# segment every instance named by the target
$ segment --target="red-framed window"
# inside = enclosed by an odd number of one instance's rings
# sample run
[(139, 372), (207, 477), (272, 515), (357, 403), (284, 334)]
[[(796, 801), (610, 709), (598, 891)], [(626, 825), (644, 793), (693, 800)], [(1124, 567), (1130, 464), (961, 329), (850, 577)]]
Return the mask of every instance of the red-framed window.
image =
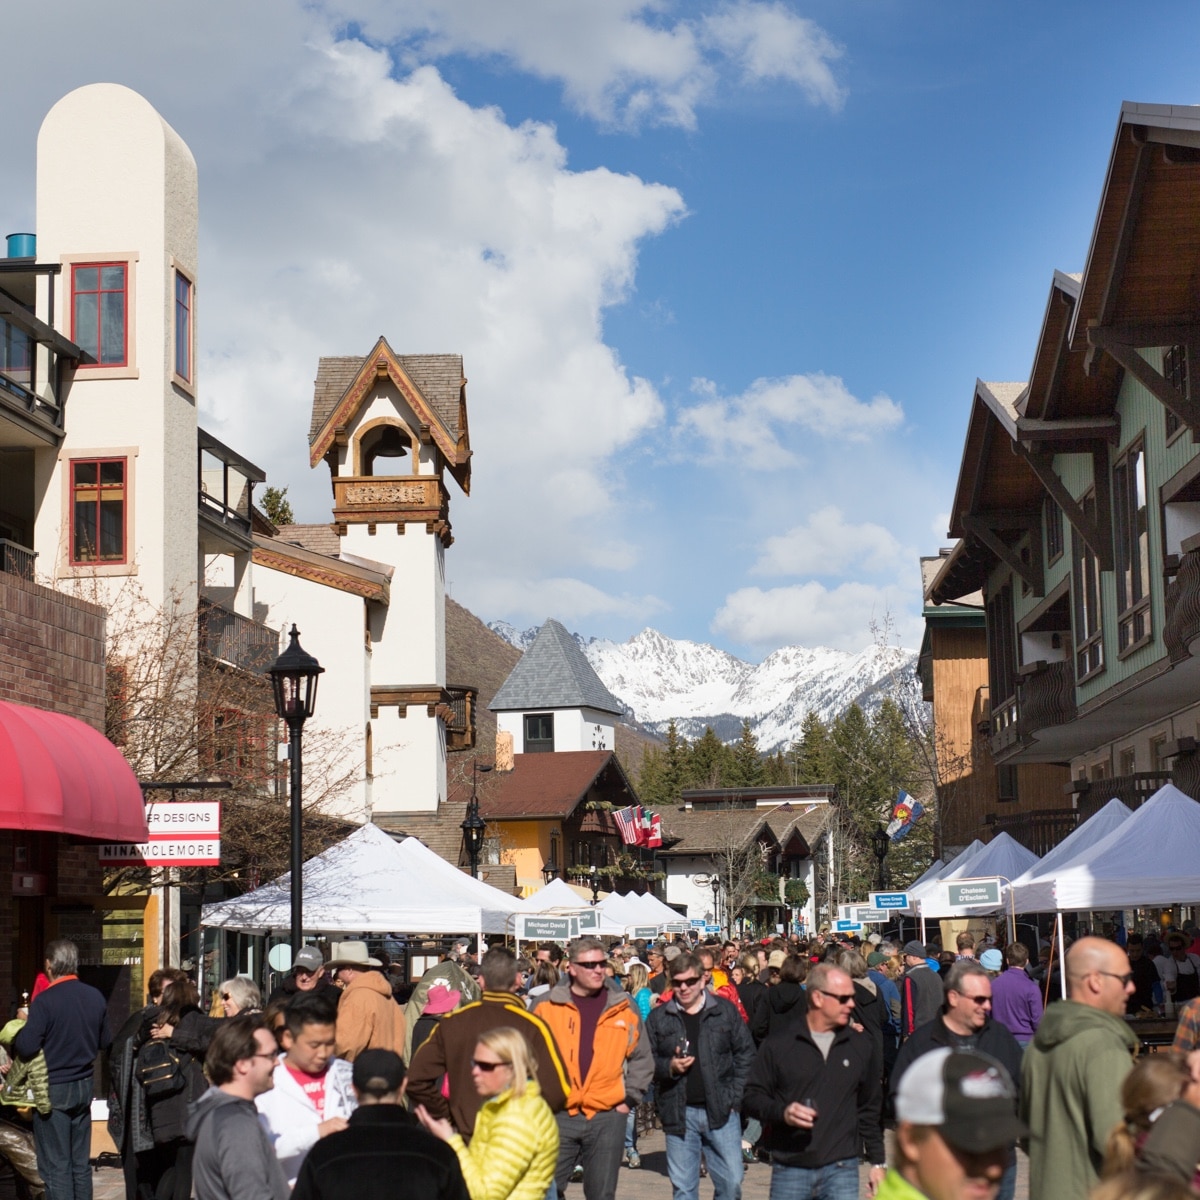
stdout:
[(75, 564), (119, 563), (127, 561), (127, 511), (128, 495), (127, 460), (123, 458), (72, 459), (70, 467), (72, 519), (71, 562)]
[(192, 337), (193, 287), (191, 281), (180, 272), (176, 270), (175, 278), (174, 373), (184, 380), (190, 382), (192, 378)]
[(127, 312), (128, 308), (128, 267), (126, 263), (98, 263), (94, 264), (76, 264), (72, 268), (72, 340), (96, 359), (95, 366), (123, 366), (128, 364)]

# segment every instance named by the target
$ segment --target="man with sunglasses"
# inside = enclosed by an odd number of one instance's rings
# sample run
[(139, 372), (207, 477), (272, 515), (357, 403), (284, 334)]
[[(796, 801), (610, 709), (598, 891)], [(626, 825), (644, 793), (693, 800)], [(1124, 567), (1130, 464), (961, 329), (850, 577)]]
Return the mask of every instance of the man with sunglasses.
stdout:
[(1073, 943), (1066, 956), (1068, 999), (1050, 1005), (1024, 1057), (1021, 1082), (1021, 1118), (1029, 1128), (1029, 1200), (1083, 1200), (1098, 1179), (1109, 1132), (1124, 1119), (1120, 1089), (1131, 1068), (1138, 1041), (1124, 1020), (1127, 999), (1135, 987), (1127, 953), (1113, 942), (1087, 936)]
[[(914, 1031), (901, 1047), (891, 1074), (891, 1095), (896, 1098), (903, 1077), (916, 1061), (934, 1050), (945, 1049), (982, 1053), (999, 1062), (1012, 1080), (1020, 1080), (1022, 1049), (1008, 1029), (991, 1016), (993, 982), (984, 967), (972, 957), (957, 960), (945, 977), (945, 1008), (942, 1014)], [(1012, 1145), (1000, 1185), (997, 1200), (1013, 1200), (1016, 1182), (1016, 1155)]]
[(886, 1171), (884, 1143), (880, 1124), (882, 1062), (871, 1035), (853, 1028), (854, 986), (849, 974), (826, 961), (815, 966), (807, 976), (807, 1011), (764, 1040), (751, 1069), (743, 1100), (742, 1111), (763, 1121), (766, 1128), (762, 1144), (772, 1154), (772, 1200), (859, 1200), (859, 1157), (870, 1163), (869, 1194), (873, 1196)]
[(705, 1155), (714, 1188), (714, 1200), (739, 1200), (744, 1169), (741, 1150), (741, 1123), (738, 1115), (747, 1074), (754, 1057), (754, 1043), (736, 1008), (727, 1000), (706, 991), (706, 975), (699, 957), (685, 952), (671, 963), (672, 999), (652, 1010), (645, 1026), (654, 1060), (658, 1110), (666, 1136), (667, 1167), (675, 1200), (697, 1200), (702, 1151)]
[(570, 1086), (565, 1110), (557, 1114), (560, 1142), (556, 1182), (559, 1195), (564, 1195), (576, 1164), (582, 1164), (585, 1200), (613, 1200), (622, 1158), (627, 1114), (641, 1099), (651, 1081), (654, 1064), (636, 1007), (626, 993), (614, 991), (605, 986), (606, 950), (598, 938), (582, 937), (569, 944), (567, 982), (551, 989), (532, 1010), (549, 1027), (567, 1070)]

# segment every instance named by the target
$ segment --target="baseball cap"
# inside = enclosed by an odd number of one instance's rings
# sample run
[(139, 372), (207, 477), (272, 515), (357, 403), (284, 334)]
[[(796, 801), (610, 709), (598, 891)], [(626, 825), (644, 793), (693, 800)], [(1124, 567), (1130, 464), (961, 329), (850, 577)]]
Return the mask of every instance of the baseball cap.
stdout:
[(902, 951), (903, 955), (923, 958), (927, 957), (925, 945), (919, 941), (913, 940), (905, 944)]
[(1001, 951), (995, 948), (991, 948), (984, 951), (981, 955), (979, 960), (984, 969), (990, 971), (998, 971), (1002, 970), (1004, 965)]
[(357, 1090), (379, 1096), (392, 1092), (399, 1088), (405, 1077), (405, 1066), (400, 1056), (393, 1051), (385, 1049), (369, 1049), (360, 1053), (353, 1063), (352, 1083)]
[(867, 957), (867, 964), (869, 968), (878, 966), (886, 961), (886, 956), (877, 951), (872, 951)]
[(314, 972), (324, 966), (324, 958), (317, 948), (310, 946), (305, 946), (297, 953), (293, 961), (293, 969), (299, 969), (309, 972)]
[(902, 1077), (896, 1094), (895, 1109), (898, 1120), (937, 1128), (946, 1142), (970, 1153), (985, 1153), (1025, 1135), (1029, 1132), (1016, 1115), (1016, 1092), (1009, 1074), (998, 1061), (984, 1054), (943, 1047), (931, 1051), (917, 1058)]
[(768, 956), (768, 967), (777, 969), (782, 967), (785, 961), (787, 956), (784, 951), (776, 949), (770, 952)]

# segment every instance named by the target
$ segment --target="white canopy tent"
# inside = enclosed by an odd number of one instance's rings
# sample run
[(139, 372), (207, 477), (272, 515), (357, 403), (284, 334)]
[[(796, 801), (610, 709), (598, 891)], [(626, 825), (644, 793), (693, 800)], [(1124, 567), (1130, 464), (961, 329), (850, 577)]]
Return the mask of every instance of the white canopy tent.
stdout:
[(909, 892), (931, 880), (938, 878), (941, 872), (945, 870), (946, 865), (941, 858), (937, 858), (930, 866), (927, 870), (909, 885), (907, 889)]
[(1080, 858), (1130, 818), (1131, 810), (1118, 799), (1114, 798), (1080, 825), (1060, 843), (1049, 851), (1035, 866), (1013, 881), (1012, 888), (1015, 908), (1019, 913), (1052, 911), (1055, 907), (1054, 886), (1060, 870), (1074, 860)]
[(1037, 856), (1005, 832), (1001, 832), (965, 863), (953, 870), (945, 872), (940, 878), (922, 889), (919, 904), (922, 918), (977, 915), (998, 911), (996, 906), (990, 906), (966, 909), (948, 906), (944, 901), (942, 883), (949, 880), (999, 877), (1001, 881), (1001, 910), (1011, 908), (1008, 897), (1012, 881), (1035, 867), (1039, 861)]
[(574, 889), (561, 878), (556, 878), (547, 885), (519, 902), (515, 912), (533, 914), (559, 912), (573, 912), (591, 906)]
[(638, 895), (629, 894), (638, 916), (637, 924), (655, 924), (659, 925), (680, 923), (687, 924), (687, 918), (668, 906), (649, 892)]
[(1054, 886), (1054, 908), (1062, 912), (1200, 903), (1200, 858), (1196, 855), (1200, 840), (1200, 804), (1168, 782), (1105, 837), (1059, 868)]
[[(429, 933), (505, 933), (509, 916), (519, 905), (517, 898), (464, 874), (412, 836), (399, 843), (374, 824), (368, 823), (303, 866), (304, 929), (316, 933), (412, 932)], [(288, 930), (290, 922), (290, 873), (245, 895), (202, 907), (201, 924), (252, 934)]]
[(984, 843), (976, 839), (940, 868), (936, 874), (932, 874), (932, 867), (915, 883), (907, 888), (910, 905), (904, 912), (910, 915), (919, 912), (919, 901), (929, 894), (939, 880), (950, 877), (952, 873), (960, 873), (972, 859), (985, 848)]

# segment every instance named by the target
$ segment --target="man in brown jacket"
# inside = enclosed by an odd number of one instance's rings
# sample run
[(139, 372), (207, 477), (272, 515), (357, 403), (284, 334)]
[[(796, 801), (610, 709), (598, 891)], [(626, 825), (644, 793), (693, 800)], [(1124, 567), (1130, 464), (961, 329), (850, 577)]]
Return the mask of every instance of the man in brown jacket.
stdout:
[[(460, 1136), (470, 1137), (483, 1099), (475, 1090), (470, 1067), (480, 1034), (502, 1026), (512, 1026), (523, 1032), (537, 1066), (537, 1080), (543, 1098), (554, 1113), (563, 1108), (569, 1088), (567, 1073), (550, 1030), (540, 1018), (530, 1013), (514, 992), (519, 978), (516, 956), (505, 947), (490, 948), (481, 961), (484, 989), (482, 999), (452, 1012), (438, 1023), (426, 1041), (414, 1052), (408, 1072), (408, 1098), (413, 1105), (422, 1104), (434, 1117), (449, 1117)], [(449, 1075), (449, 1102), (441, 1093), (441, 1076)]]
[(390, 985), (381, 972), (382, 962), (368, 956), (366, 942), (346, 941), (333, 946), (329, 969), (343, 988), (337, 1011), (336, 1036), (336, 1056), (352, 1062), (365, 1049), (387, 1049), (403, 1055), (405, 1040), (405, 1021), (403, 1011), (394, 1000)]

